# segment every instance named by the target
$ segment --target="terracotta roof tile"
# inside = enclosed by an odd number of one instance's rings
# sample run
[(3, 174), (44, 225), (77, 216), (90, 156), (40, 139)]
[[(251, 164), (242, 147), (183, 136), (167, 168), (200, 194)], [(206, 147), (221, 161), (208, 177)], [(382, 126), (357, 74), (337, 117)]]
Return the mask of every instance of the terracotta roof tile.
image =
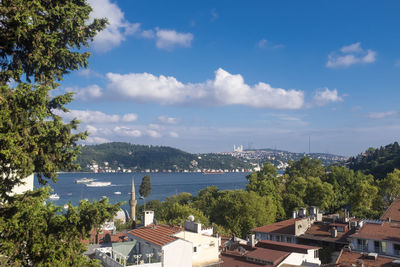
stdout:
[(381, 224), (369, 223), (367, 222), (355, 233), (350, 236), (353, 238), (374, 239), (377, 240), (386, 240), (391, 241), (400, 242), (400, 223), (392, 222), (382, 222)]
[(270, 262), (275, 266), (282, 262), (289, 254), (290, 256), (290, 252), (281, 251), (258, 247), (252, 251), (250, 251), (244, 256), (256, 259), (258, 259)]
[(273, 233), (286, 234), (291, 235), (295, 235), (295, 223), (296, 219), (291, 219), (279, 222), (278, 222), (263, 226), (252, 229), (252, 231), (256, 232)]
[(322, 240), (322, 241), (331, 242), (336, 242), (344, 244), (348, 244), (347, 238), (352, 234), (355, 232), (355, 228), (353, 228), (344, 232), (337, 232), (337, 237), (332, 237), (330, 231), (331, 226), (347, 226), (347, 224), (345, 224), (337, 223), (328, 225), (321, 222), (316, 222), (302, 235), (298, 237), (301, 239)]
[(379, 256), (378, 256), (376, 260), (366, 258), (363, 254), (355, 252), (352, 252), (342, 251), (336, 262), (337, 266), (341, 266), (345, 267), (349, 266), (352, 267), (356, 265), (356, 263), (361, 263), (366, 267), (388, 267), (392, 266), (392, 261), (395, 259)]
[(319, 247), (311, 246), (298, 244), (281, 242), (265, 240), (261, 241), (259, 241), (256, 245), (257, 247), (261, 247), (274, 250), (289, 252), (293, 252), (307, 254), (309, 249), (310, 250), (317, 250), (321, 248)]
[(172, 236), (172, 235), (181, 231), (182, 231), (182, 229), (174, 226), (160, 225), (154, 226), (152, 225), (150, 226), (136, 229), (129, 231), (129, 233), (144, 240), (157, 245), (162, 246), (163, 246), (174, 241), (178, 239), (177, 237)]
[(396, 199), (395, 199), (387, 209), (380, 219), (382, 220), (386, 220), (390, 218), (392, 221), (396, 221), (400, 222), (400, 199), (398, 198)]

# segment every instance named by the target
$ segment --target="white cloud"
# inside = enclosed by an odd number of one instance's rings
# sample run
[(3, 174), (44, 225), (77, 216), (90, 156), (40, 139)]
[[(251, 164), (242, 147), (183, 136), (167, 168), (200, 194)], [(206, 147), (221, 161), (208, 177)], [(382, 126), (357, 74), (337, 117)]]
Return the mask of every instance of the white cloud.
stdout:
[(178, 118), (163, 116), (159, 116), (158, 119), (159, 122), (166, 124), (176, 124), (180, 121), (179, 120)]
[(93, 10), (90, 15), (90, 21), (93, 21), (94, 18), (107, 18), (109, 23), (105, 29), (97, 34), (94, 40), (93, 46), (96, 50), (103, 51), (107, 51), (117, 46), (126, 39), (126, 36), (131, 35), (137, 32), (140, 27), (140, 23), (131, 23), (126, 20), (124, 14), (118, 6), (117, 4), (113, 3), (109, 0), (88, 0)]
[(161, 135), (158, 131), (152, 129), (148, 129), (150, 130), (147, 130), (147, 135), (154, 138), (158, 138), (162, 136)]
[(269, 42), (269, 41), (265, 39), (261, 39), (257, 44), (258, 47), (262, 49), (264, 49), (268, 48), (273, 49), (282, 48), (283, 46), (284, 45), (278, 44), (271, 44), (271, 42)]
[(156, 46), (161, 49), (163, 49), (170, 50), (176, 46), (190, 47), (193, 39), (193, 34), (189, 33), (181, 33), (177, 32), (174, 30), (168, 30), (158, 29), (157, 27), (155, 36), (156, 38)]
[(111, 142), (111, 140), (104, 138), (96, 136), (88, 136), (85, 141), (85, 143), (93, 144), (106, 143)]
[(215, 73), (215, 79), (195, 84), (189, 83), (185, 84), (180, 82), (174, 77), (161, 75), (157, 76), (147, 73), (137, 73), (125, 74), (109, 73), (105, 76), (109, 79), (108, 88), (113, 96), (123, 99), (140, 102), (155, 102), (163, 104), (185, 104), (187, 103), (223, 105), (242, 105), (260, 108), (289, 109), (298, 109), (302, 107), (304, 103), (304, 92), (292, 89), (288, 90), (280, 88), (274, 88), (266, 83), (260, 82), (252, 86), (245, 83), (243, 77), (239, 74), (234, 75), (220, 68)]
[(127, 113), (129, 114), (124, 114), (121, 119), (121, 121), (126, 122), (132, 122), (137, 120), (138, 119), (138, 115), (133, 113)]
[(326, 89), (322, 91), (320, 90), (315, 92), (314, 95), (312, 103), (312, 105), (321, 106), (331, 103), (338, 102), (342, 102), (343, 100), (343, 98), (342, 97), (338, 95), (337, 89), (330, 90), (329, 88), (324, 88)]
[(372, 112), (368, 114), (368, 117), (374, 119), (381, 119), (387, 117), (392, 116), (398, 113), (394, 111), (388, 111), (386, 112)]
[(75, 118), (79, 120), (83, 123), (117, 123), (122, 121), (124, 122), (128, 122), (135, 121), (131, 119), (137, 119), (137, 115), (132, 113), (130, 114), (126, 114), (121, 117), (120, 115), (112, 114), (114, 115), (109, 115), (104, 113), (100, 111), (84, 110), (69, 110), (71, 111), (66, 113), (58, 110), (54, 110), (54, 114), (58, 115), (67, 120), (71, 120)]
[(86, 125), (86, 130), (91, 134), (96, 134), (98, 130), (97, 128), (91, 125)]
[(142, 132), (140, 130), (131, 128), (129, 127), (122, 126), (118, 126), (113, 129), (113, 131), (114, 133), (120, 136), (137, 137), (138, 137), (142, 136)]
[(89, 86), (78, 90), (74, 88), (67, 88), (67, 92), (68, 91), (76, 92), (75, 97), (75, 99), (84, 101), (91, 100), (99, 98), (103, 95), (102, 89), (97, 85), (91, 85)]
[(179, 136), (180, 135), (176, 132), (175, 131), (171, 131), (170, 133), (169, 131), (169, 136), (173, 138), (178, 138)]
[(359, 42), (347, 46), (343, 46), (338, 52), (333, 52), (328, 55), (328, 60), (325, 66), (331, 68), (340, 67), (348, 67), (355, 64), (367, 64), (375, 62), (377, 53), (370, 49), (365, 50), (361, 47), (361, 43)]

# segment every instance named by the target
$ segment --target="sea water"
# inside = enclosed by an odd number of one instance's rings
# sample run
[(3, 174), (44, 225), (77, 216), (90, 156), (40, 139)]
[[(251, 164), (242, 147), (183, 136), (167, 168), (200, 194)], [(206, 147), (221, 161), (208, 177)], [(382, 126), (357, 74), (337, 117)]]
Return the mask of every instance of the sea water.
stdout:
[[(248, 173), (204, 174), (200, 173), (59, 173), (57, 184), (49, 180), (48, 184), (61, 198), (53, 201), (55, 205), (63, 206), (71, 201), (73, 205), (78, 205), (80, 200), (87, 199), (91, 201), (100, 199), (107, 196), (111, 203), (126, 202), (122, 207), (127, 209), (130, 197), (132, 178), (135, 182), (136, 196), (139, 205), (143, 205), (143, 200), (139, 199), (139, 188), (143, 175), (150, 174), (152, 189), (150, 195), (146, 198), (146, 202), (150, 200), (164, 200), (168, 197), (184, 192), (190, 193), (197, 196), (198, 191), (207, 187), (215, 185), (221, 190), (226, 190), (245, 189), (247, 182), (246, 176)], [(75, 183), (75, 180), (85, 178), (94, 178), (96, 182), (111, 182), (111, 186), (99, 187), (88, 187), (84, 184), (80, 183)], [(39, 186), (35, 176), (35, 188)]]

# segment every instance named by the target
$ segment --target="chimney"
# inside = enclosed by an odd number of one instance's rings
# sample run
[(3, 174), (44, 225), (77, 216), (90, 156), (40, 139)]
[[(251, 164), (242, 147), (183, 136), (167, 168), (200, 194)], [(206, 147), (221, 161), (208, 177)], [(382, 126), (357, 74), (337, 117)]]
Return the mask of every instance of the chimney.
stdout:
[(154, 211), (152, 211), (146, 210), (148, 211), (144, 211), (143, 215), (144, 219), (144, 226), (149, 226), (147, 225), (153, 224), (154, 220)]
[(391, 218), (389, 217), (388, 216), (387, 220), (390, 224), (391, 221)]
[(296, 219), (297, 217), (297, 212), (295, 209), (293, 212), (293, 219)]
[(331, 237), (336, 238), (337, 236), (337, 231), (336, 227), (332, 227), (331, 230)]
[(256, 242), (255, 235), (253, 234), (249, 235), (248, 236), (248, 245), (252, 247), (255, 247)]

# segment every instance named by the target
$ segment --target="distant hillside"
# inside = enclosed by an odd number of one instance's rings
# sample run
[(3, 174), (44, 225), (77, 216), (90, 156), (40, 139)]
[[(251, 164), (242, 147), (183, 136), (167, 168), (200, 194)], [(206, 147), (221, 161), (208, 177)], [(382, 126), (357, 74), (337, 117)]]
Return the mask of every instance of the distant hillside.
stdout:
[(148, 169), (153, 170), (157, 169), (160, 171), (183, 171), (185, 170), (194, 171), (198, 169), (215, 169), (230, 170), (240, 168), (251, 169), (250, 163), (245, 160), (239, 159), (229, 155), (211, 154), (191, 154), (178, 149), (162, 146), (156, 146), (138, 145), (120, 142), (114, 142), (103, 144), (86, 146), (82, 147), (82, 153), (78, 156), (77, 163), (81, 165), (82, 170), (88, 171), (93, 164), (97, 164), (101, 168), (109, 168), (115, 170), (119, 168), (134, 171), (140, 171)]
[(380, 179), (386, 177), (386, 174), (392, 172), (395, 168), (400, 169), (400, 147), (398, 143), (394, 142), (395, 143), (378, 148), (370, 148), (363, 153), (358, 155), (355, 157), (351, 157), (348, 161), (348, 167), (356, 171), (359, 170), (367, 174), (372, 174), (375, 178)]

